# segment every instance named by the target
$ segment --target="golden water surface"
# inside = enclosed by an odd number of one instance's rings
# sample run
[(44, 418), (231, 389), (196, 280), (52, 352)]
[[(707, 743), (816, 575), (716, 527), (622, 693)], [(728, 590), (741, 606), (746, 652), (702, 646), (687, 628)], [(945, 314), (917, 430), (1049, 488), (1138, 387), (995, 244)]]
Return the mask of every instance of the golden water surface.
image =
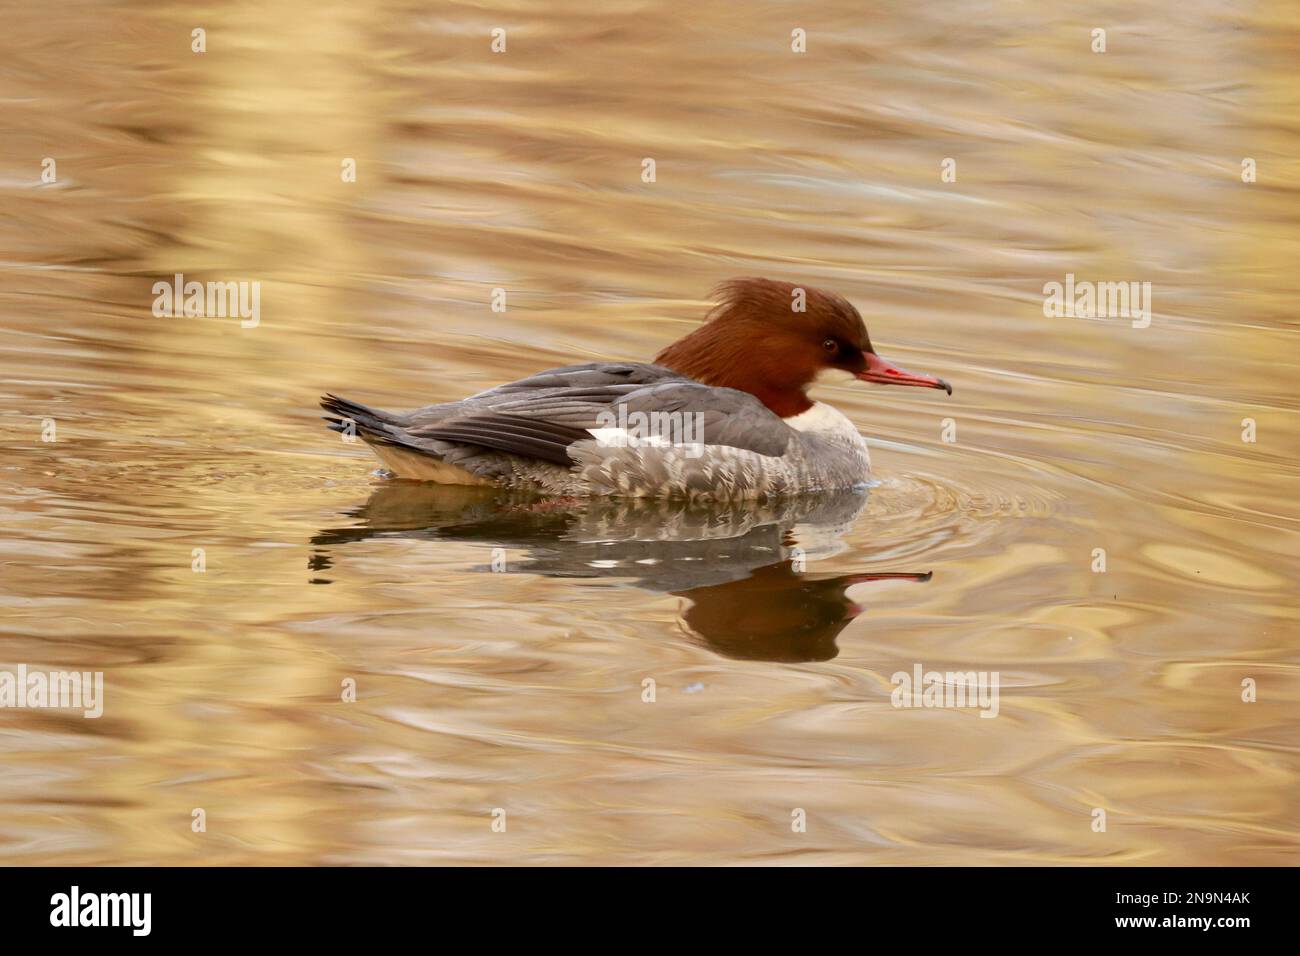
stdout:
[[(698, 863), (1043, 864), (1275, 864), (1293, 861), (1300, 832), (1297, 631), (1300, 188), (1300, 13), (1294, 3), (739, 3), (260, 0), (256, 3), (8, 5), (0, 45), (0, 666), (104, 672), (104, 716), (54, 709), (0, 710), (0, 861), (11, 864)], [(368, 451), (324, 429), (314, 402), (326, 390), (392, 409), (448, 400), (548, 367), (600, 358), (644, 360), (699, 321), (712, 285), (734, 275), (765, 275), (838, 290), (859, 306), (882, 355), (953, 382), (955, 393), (848, 386), (824, 391), (870, 438), (878, 483), (867, 495), (748, 511), (526, 500), (382, 479)], [(892, 675), (916, 667), (1000, 674), (999, 712), (891, 706)], [(154, 282), (186, 279), (260, 282), (260, 320), (154, 317)], [(1077, 280), (1151, 282), (1152, 320), (1044, 316), (1044, 283)]]

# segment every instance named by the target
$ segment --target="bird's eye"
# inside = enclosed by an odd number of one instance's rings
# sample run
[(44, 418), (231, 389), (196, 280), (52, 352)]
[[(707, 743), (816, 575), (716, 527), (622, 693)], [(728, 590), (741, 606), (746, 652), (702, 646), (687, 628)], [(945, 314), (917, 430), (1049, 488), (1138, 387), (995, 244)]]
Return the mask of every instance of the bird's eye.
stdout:
[(823, 348), (829, 352), (834, 352), (838, 350), (838, 344), (834, 338), (828, 338), (823, 343)]

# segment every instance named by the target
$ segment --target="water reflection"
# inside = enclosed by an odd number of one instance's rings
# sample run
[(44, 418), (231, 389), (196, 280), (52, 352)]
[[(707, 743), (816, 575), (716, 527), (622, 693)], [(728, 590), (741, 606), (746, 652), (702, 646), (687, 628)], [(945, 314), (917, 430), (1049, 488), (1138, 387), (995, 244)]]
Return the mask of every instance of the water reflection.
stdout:
[[(688, 601), (680, 622), (714, 651), (729, 658), (783, 662), (827, 661), (838, 655), (837, 637), (864, 609), (845, 593), (853, 585), (883, 580), (929, 581), (930, 573), (903, 572), (817, 573), (806, 570), (807, 563), (842, 551), (844, 534), (868, 502), (866, 489), (762, 503), (706, 503), (629, 499), (548, 499), (477, 488), (464, 488), (394, 480), (381, 484), (364, 505), (345, 514), (360, 523), (322, 531), (314, 537), (309, 569), (318, 572), (334, 571), (341, 547), (378, 536), (465, 542), (525, 552), (522, 561), (495, 549), (477, 571), (504, 570), (561, 578), (617, 578), (646, 590), (673, 594)], [(320, 573), (312, 583), (327, 584), (333, 579)]]

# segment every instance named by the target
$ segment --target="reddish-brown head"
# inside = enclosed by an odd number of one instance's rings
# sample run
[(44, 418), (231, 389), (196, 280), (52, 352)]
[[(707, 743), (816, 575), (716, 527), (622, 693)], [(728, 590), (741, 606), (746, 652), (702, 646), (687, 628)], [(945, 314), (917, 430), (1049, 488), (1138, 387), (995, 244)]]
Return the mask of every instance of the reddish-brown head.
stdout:
[(875, 354), (859, 312), (844, 297), (814, 288), (760, 278), (743, 278), (727, 281), (716, 291), (720, 303), (708, 314), (705, 324), (663, 350), (656, 358), (656, 362), (706, 384), (749, 391), (782, 418), (798, 414), (812, 407), (806, 390), (818, 377), (836, 374), (872, 382), (940, 388), (951, 394), (951, 387), (940, 378), (903, 372)]

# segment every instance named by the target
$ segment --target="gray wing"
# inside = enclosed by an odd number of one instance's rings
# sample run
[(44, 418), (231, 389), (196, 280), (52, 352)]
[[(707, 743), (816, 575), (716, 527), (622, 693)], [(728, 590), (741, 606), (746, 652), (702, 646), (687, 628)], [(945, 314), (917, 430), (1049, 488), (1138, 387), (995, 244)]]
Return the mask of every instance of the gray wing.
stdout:
[(698, 439), (706, 446), (726, 446), (774, 457), (784, 454), (793, 431), (749, 392), (707, 386), (656, 365), (595, 363), (557, 369), (491, 389), (459, 402), (422, 409), (407, 416), (406, 431), (412, 438), (466, 444), (564, 465), (571, 464), (570, 445), (593, 438), (589, 430), (609, 426), (610, 420), (640, 412), (698, 415)]

